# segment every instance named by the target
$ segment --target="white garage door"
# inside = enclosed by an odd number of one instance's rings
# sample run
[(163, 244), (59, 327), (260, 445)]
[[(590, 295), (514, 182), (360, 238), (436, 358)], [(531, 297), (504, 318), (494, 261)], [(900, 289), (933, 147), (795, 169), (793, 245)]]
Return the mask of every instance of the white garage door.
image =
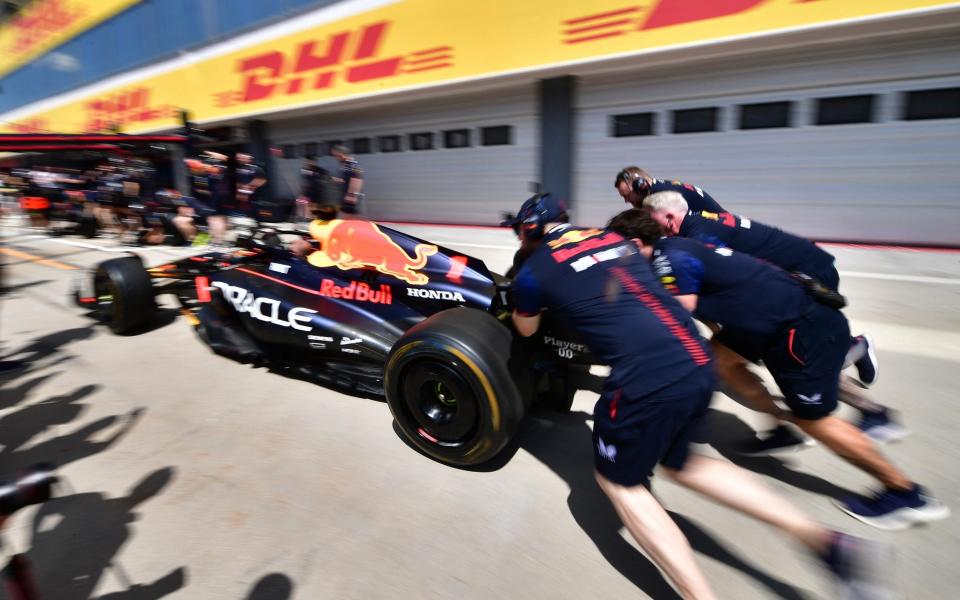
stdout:
[(707, 189), (725, 208), (818, 239), (960, 244), (960, 37), (953, 35), (916, 40), (837, 46), (822, 51), (749, 58), (645, 72), (639, 71), (582, 78), (578, 97), (575, 196), (578, 220), (592, 225), (603, 222), (623, 206), (611, 183), (618, 168), (636, 163), (658, 177), (681, 179)]
[[(317, 151), (324, 152), (326, 141), (337, 140), (360, 150), (355, 155), (364, 172), (368, 214), (375, 219), (448, 223), (498, 224), (501, 211), (514, 211), (529, 193), (531, 182), (536, 179), (538, 135), (534, 88), (532, 83), (465, 95), (447, 96), (425, 96), (416, 101), (370, 109), (321, 114), (309, 117), (270, 122), (271, 140), (298, 158), (276, 160), (277, 166), (283, 169), (280, 184), (295, 188), (304, 149), (313, 150), (308, 144), (317, 144)], [(335, 170), (336, 163), (327, 157), (320, 165)]]

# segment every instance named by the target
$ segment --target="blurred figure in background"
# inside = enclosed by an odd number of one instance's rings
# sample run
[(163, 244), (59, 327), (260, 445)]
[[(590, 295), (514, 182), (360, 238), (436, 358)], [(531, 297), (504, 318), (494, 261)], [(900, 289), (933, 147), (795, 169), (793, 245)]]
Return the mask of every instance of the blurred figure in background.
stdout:
[(254, 202), (259, 199), (258, 191), (267, 181), (264, 170), (261, 166), (252, 162), (252, 156), (247, 153), (236, 153), (236, 168), (235, 172), (237, 211), (246, 216), (251, 216), (255, 215)]
[(341, 193), (340, 204), (340, 212), (347, 214), (363, 215), (364, 209), (363, 202), (364, 196), (362, 192), (363, 186), (363, 170), (353, 156), (349, 155), (347, 147), (338, 143), (330, 149), (330, 154), (339, 161), (340, 165), (339, 177), (334, 177), (334, 182), (339, 184)]
[(318, 166), (315, 155), (307, 155), (300, 171), (301, 186), (300, 195), (297, 200), (297, 206), (296, 217), (299, 222), (309, 222), (318, 208), (325, 203), (325, 183), (329, 176), (326, 170)]

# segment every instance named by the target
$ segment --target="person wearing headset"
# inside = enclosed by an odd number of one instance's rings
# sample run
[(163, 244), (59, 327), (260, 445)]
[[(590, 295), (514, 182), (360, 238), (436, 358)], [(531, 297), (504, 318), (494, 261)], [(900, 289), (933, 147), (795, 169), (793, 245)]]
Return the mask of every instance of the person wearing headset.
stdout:
[(614, 186), (625, 202), (639, 209), (648, 195), (663, 191), (674, 191), (680, 193), (687, 202), (690, 210), (696, 212), (707, 211), (717, 213), (727, 212), (717, 201), (700, 187), (674, 180), (655, 179), (649, 173), (637, 166), (628, 166), (620, 170), (615, 178)]
[(869, 573), (870, 543), (820, 526), (762, 484), (757, 478), (729, 462), (690, 453), (689, 442), (699, 439), (716, 382), (708, 344), (700, 337), (689, 313), (660, 285), (649, 264), (633, 242), (612, 231), (570, 226), (564, 203), (545, 193), (528, 199), (507, 225), (514, 226), (528, 255), (512, 283), (513, 323), (520, 336), (532, 336), (539, 328), (542, 310), (548, 309), (570, 327), (611, 370), (594, 409), (593, 448), (596, 480), (633, 536), (685, 598), (715, 598), (693, 555), (687, 539), (649, 490), (653, 469), (660, 463), (664, 475), (689, 488), (783, 530), (818, 556), (849, 590), (862, 584)]

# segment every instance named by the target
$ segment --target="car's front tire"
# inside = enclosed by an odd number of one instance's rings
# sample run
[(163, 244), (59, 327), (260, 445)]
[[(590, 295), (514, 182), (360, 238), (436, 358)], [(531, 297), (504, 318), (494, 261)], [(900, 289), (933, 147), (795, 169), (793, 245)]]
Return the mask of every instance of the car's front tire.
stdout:
[(96, 310), (114, 333), (121, 334), (136, 333), (148, 327), (153, 321), (156, 315), (156, 306), (152, 281), (138, 256), (126, 256), (102, 262), (97, 268), (94, 275), (94, 292), (96, 300)]
[(459, 466), (469, 466), (484, 463), (498, 454), (513, 437), (526, 411), (525, 403), (517, 388), (508, 365), (512, 344), (511, 332), (489, 314), (475, 309), (455, 308), (432, 315), (405, 333), (390, 351), (385, 372), (385, 392), (388, 404), (400, 430), (413, 445), (438, 461)]

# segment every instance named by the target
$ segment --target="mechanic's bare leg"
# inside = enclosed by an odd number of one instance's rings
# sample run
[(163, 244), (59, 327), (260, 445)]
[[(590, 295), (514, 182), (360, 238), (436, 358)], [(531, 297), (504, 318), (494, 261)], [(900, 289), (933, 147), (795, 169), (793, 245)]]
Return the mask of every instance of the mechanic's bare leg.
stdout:
[(662, 473), (683, 486), (698, 492), (729, 507), (786, 532), (819, 556), (827, 552), (832, 532), (810, 519), (791, 504), (764, 485), (759, 478), (727, 461), (691, 453), (681, 471), (662, 467)]
[(212, 215), (207, 218), (212, 243), (218, 245), (223, 244), (227, 228), (227, 217), (224, 215)]
[(640, 485), (628, 487), (611, 482), (599, 473), (595, 473), (598, 483), (611, 502), (622, 521), (634, 538), (649, 556), (663, 571), (684, 598), (701, 599), (715, 598), (702, 572), (696, 563), (690, 545), (676, 524), (646, 487)]
[(886, 407), (872, 400), (861, 386), (855, 382), (856, 380), (850, 376), (841, 374), (840, 379), (839, 396), (839, 400), (855, 408), (864, 413), (877, 413), (882, 412)]
[(832, 415), (815, 420), (807, 420), (795, 418), (791, 420), (807, 434), (822, 443), (837, 455), (881, 481), (886, 487), (898, 490), (912, 490), (913, 483), (908, 477), (879, 453), (874, 442), (854, 425)]
[(711, 338), (710, 342), (714, 355), (714, 365), (719, 379), (724, 387), (724, 391), (734, 400), (748, 408), (771, 415), (781, 420), (788, 418), (789, 413), (778, 406), (759, 376), (750, 370), (746, 360), (721, 342)]

